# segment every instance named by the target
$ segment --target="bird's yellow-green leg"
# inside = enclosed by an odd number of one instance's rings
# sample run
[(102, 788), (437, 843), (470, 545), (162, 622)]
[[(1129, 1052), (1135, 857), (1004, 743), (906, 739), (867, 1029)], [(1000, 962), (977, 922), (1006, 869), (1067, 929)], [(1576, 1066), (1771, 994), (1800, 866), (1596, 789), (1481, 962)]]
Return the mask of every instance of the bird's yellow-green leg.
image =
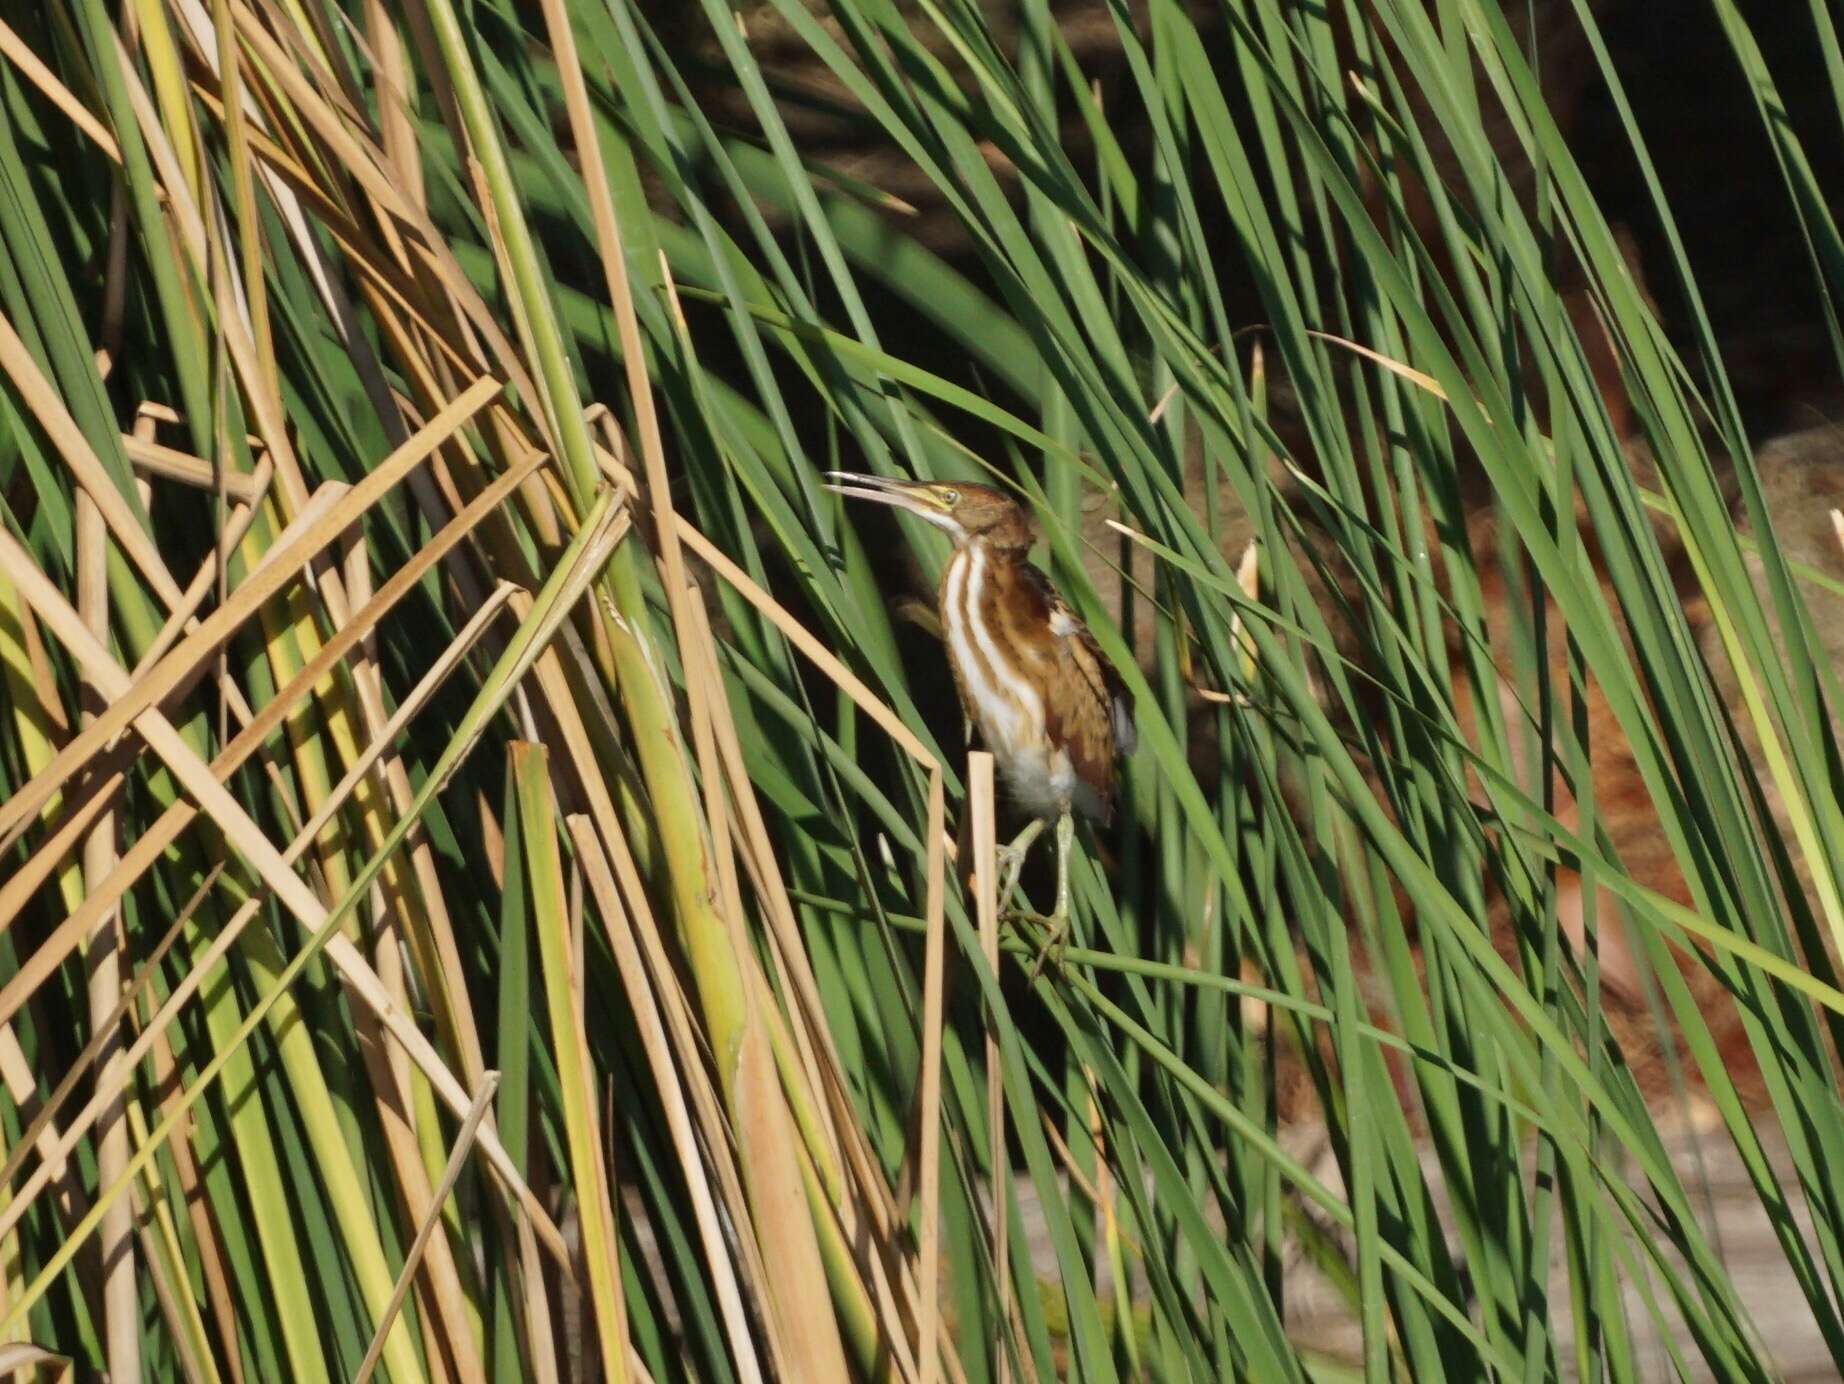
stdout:
[(1046, 825), (1044, 819), (1033, 819), (1012, 841), (996, 850), (1000, 881), (997, 897), (1000, 910), (1007, 908), (1018, 883), (1029, 848)]
[(1063, 950), (1066, 946), (1070, 929), (1069, 857), (1074, 843), (1074, 824), (1072, 814), (1066, 809), (1059, 815), (1056, 831), (1057, 855), (1057, 887), (1055, 904), (1052, 913), (1046, 920), (1046, 936), (1040, 947), (1030, 973), (1030, 978), (1034, 982), (1048, 957), (1054, 950), (1060, 968)]

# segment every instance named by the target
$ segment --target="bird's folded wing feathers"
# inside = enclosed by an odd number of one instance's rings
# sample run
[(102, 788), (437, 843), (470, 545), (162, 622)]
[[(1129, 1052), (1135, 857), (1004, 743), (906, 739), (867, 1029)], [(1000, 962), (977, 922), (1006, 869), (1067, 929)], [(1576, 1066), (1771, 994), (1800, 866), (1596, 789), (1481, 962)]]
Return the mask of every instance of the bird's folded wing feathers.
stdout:
[[(1115, 755), (1131, 755), (1138, 744), (1132, 697), (1086, 624), (1078, 617), (1042, 572), (1026, 563), (1025, 570), (1040, 591), (1048, 607), (1051, 632), (1063, 640), (1066, 653), (1081, 676), (1081, 684), (1092, 707), (1105, 713)], [(1060, 720), (1069, 725), (1073, 708), (1058, 708)]]

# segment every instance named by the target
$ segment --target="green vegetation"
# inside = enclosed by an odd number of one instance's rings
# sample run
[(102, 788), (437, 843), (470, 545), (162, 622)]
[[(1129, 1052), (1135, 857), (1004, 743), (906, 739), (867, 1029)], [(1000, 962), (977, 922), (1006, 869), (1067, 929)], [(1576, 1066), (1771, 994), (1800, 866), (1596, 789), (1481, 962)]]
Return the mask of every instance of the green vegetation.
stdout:
[[(1668, 335), (1544, 98), (1522, 31), (1493, 0), (1096, 4), (1118, 62), (1105, 98), (1045, 0), (990, 13), (964, 0), (705, 3), (677, 16), (633, 0), (55, 0), (7, 10), (0, 47), (0, 1336), (118, 1378), (944, 1379), (1766, 1378), (1786, 1341), (1764, 1339), (1711, 1224), (1683, 1109), (1742, 1170), (1813, 1336), (1844, 1367), (1844, 1119), (1836, 1052), (1844, 1027), (1844, 797), (1824, 574), (1784, 553), (1722, 353), (1606, 50), (1589, 43), (1668, 250), (1645, 276), (1682, 314)], [(1076, 941), (1034, 981), (1035, 937), (958, 878), (996, 830), (928, 640), (892, 618), (892, 599), (939, 568), (940, 536), (845, 509), (818, 484), (828, 468), (1002, 479), (1032, 500), (1050, 569), (1135, 691), (1141, 737), (1117, 815), (1076, 865)], [(1806, 238), (1802, 275), (1836, 331), (1844, 241), (1734, 0), (1710, 0)], [(1341, 1356), (1288, 1315), (1308, 1279), (1343, 1302), (1356, 1349)], [(1844, 114), (1844, 55), (1819, 0), (1809, 26)], [(875, 157), (832, 167), (804, 133), (819, 121)]]

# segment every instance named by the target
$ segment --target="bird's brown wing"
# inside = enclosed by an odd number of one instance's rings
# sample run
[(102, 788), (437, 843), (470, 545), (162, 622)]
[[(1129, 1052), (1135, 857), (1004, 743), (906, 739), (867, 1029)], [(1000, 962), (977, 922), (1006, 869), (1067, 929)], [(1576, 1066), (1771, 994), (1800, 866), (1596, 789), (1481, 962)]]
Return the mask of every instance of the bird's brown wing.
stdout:
[(1043, 599), (1058, 658), (1057, 676), (1051, 678), (1046, 709), (1047, 730), (1052, 743), (1068, 750), (1074, 771), (1095, 796), (1094, 811), (1105, 820), (1112, 796), (1116, 755), (1131, 754), (1138, 743), (1131, 696), (1092, 634), (1040, 571), (1026, 563), (1023, 569)]

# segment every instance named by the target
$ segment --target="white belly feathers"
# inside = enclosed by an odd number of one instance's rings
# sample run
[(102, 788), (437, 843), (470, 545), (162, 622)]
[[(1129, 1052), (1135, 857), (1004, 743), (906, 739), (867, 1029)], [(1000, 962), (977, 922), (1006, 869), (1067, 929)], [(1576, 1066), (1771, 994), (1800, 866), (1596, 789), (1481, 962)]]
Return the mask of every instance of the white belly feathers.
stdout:
[(1052, 750), (1046, 733), (1042, 697), (1030, 682), (1014, 675), (984, 617), (983, 600), (987, 562), (978, 542), (958, 550), (951, 558), (943, 589), (944, 629), (965, 690), (969, 712), (986, 746), (994, 753), (1000, 773), (1020, 805), (1035, 813), (1050, 815), (1068, 805), (1075, 787), (1075, 776), (1066, 750)]

